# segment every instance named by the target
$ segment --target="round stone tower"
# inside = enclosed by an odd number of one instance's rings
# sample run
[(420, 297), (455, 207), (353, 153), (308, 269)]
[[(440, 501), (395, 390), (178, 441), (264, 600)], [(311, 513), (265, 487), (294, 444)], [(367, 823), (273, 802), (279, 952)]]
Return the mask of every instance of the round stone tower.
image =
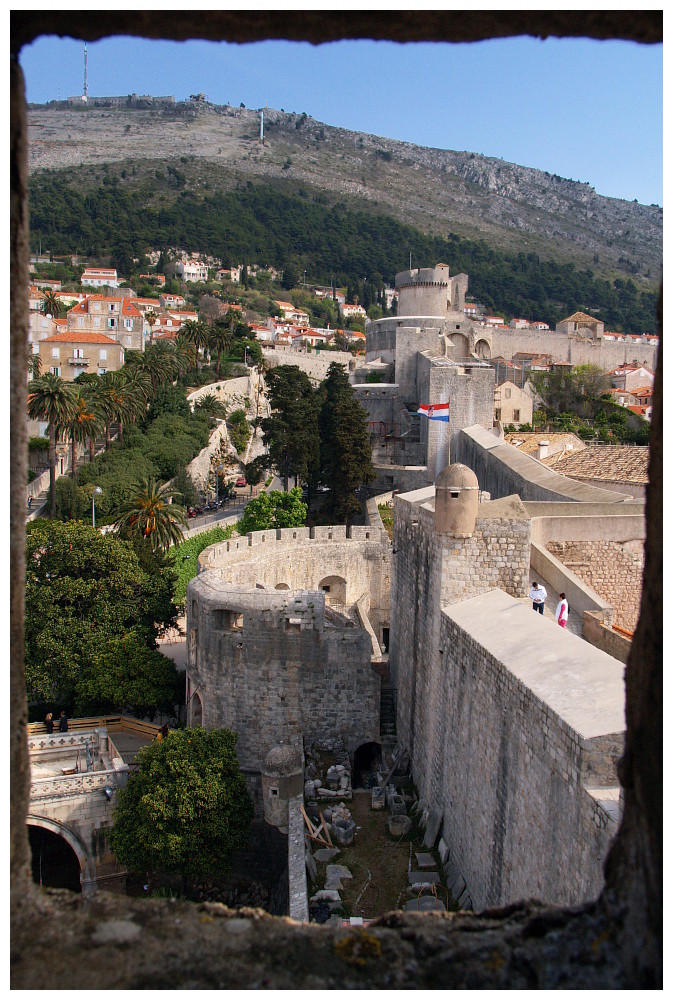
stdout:
[(437, 478), (435, 485), (435, 531), (458, 538), (470, 538), (475, 530), (479, 496), (479, 485), (475, 473), (465, 465), (456, 463), (445, 467)]
[(261, 769), (261, 774), (264, 817), (268, 823), (277, 827), (283, 833), (288, 834), (288, 807), (290, 798), (304, 793), (302, 752), (298, 747), (287, 745), (281, 745), (272, 748), (266, 756)]
[(434, 268), (421, 268), (401, 272), (396, 275), (396, 286), (399, 292), (399, 296), (397, 313), (398, 317), (444, 317), (451, 309), (451, 286), (449, 278), (449, 265), (439, 264)]

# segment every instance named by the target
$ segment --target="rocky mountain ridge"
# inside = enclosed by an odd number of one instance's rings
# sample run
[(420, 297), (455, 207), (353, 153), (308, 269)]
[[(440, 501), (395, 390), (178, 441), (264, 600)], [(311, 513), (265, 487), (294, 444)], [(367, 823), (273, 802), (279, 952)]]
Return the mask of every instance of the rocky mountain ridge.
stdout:
[(574, 261), (601, 274), (623, 274), (655, 288), (662, 270), (663, 209), (601, 196), (588, 184), (470, 152), (436, 149), (325, 125), (305, 115), (264, 108), (264, 145), (260, 141), (260, 111), (187, 102), (164, 108), (29, 106), (29, 171), (88, 168), (117, 163), (181, 163), (190, 187), (230, 187), (242, 180), (285, 178), (344, 199), (354, 199), (429, 232), (481, 239), (497, 248)]

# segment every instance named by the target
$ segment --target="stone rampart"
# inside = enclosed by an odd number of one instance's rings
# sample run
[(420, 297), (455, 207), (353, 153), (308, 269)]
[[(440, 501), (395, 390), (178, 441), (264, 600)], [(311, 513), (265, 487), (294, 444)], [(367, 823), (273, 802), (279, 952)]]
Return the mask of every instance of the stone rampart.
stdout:
[(528, 895), (559, 904), (574, 904), (598, 897), (603, 883), (602, 864), (617, 827), (615, 815), (604, 808), (595, 789), (617, 787), (616, 764), (623, 747), (624, 714), (623, 665), (540, 617), (499, 590), (443, 610), (439, 635), (440, 654), (432, 659), (417, 715), (415, 757), (432, 765), (413, 769), (421, 794), (444, 815), (442, 834), (452, 863), (464, 879), (475, 909), (509, 903)]
[(381, 526), (338, 525), (279, 529), (254, 532), (209, 546), (198, 557), (198, 573), (214, 569), (228, 582), (245, 587), (268, 590), (297, 589), (319, 590), (322, 586), (329, 587), (329, 599), (341, 604), (353, 604), (365, 593), (369, 594), (369, 618), (381, 641), (380, 628), (388, 625), (390, 602), (390, 543), (385, 529)]
[(472, 426), (463, 426), (462, 430), (452, 441), (453, 452), (451, 459), (465, 464), (475, 472), (482, 487), (495, 497), (517, 494), (525, 501), (566, 501), (586, 503), (622, 503), (628, 499), (627, 495), (597, 488), (562, 475), (549, 468), (530, 456), (523, 454), (515, 447), (497, 438), (482, 426), (476, 424)]
[(586, 611), (583, 617), (582, 635), (585, 640), (626, 665), (632, 643), (630, 638), (617, 632), (603, 621), (603, 615), (599, 612)]
[(510, 359), (517, 352), (527, 352), (537, 354), (549, 354), (554, 362), (569, 363), (573, 365), (595, 364), (606, 372), (622, 364), (636, 362), (646, 365), (652, 372), (656, 369), (658, 347), (644, 343), (631, 343), (571, 336), (563, 332), (489, 327), (473, 323), (474, 330), (492, 333), (492, 356)]
[(617, 541), (603, 540), (585, 540), (581, 541), (547, 541), (548, 551), (614, 608), (614, 622), (622, 627), (631, 631), (635, 630), (639, 617), (643, 567), (643, 550), (638, 541), (623, 544)]

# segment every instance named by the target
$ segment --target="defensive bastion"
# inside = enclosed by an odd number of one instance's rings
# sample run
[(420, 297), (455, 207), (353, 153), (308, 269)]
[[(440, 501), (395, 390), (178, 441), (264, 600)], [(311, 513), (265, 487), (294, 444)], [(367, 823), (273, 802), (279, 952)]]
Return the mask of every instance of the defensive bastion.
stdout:
[(188, 665), (187, 670), (188, 723), (230, 728), (238, 733), (237, 753), (259, 806), (260, 772), (265, 756), (274, 747), (302, 736), (315, 739), (328, 735), (341, 735), (351, 755), (364, 743), (380, 741), (380, 673), (372, 665), (383, 667), (379, 639), (389, 624), (390, 542), (381, 528), (335, 526), (261, 531), (210, 546), (199, 556), (198, 575), (187, 586)]

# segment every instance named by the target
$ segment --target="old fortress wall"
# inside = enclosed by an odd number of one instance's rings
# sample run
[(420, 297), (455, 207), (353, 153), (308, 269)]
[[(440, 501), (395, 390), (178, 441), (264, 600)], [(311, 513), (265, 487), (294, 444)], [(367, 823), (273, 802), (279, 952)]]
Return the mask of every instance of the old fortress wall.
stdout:
[(575, 636), (561, 631), (553, 620), (532, 614), (527, 601), (531, 519), (517, 496), (479, 504), (474, 533), (468, 538), (453, 538), (435, 530), (435, 488), (431, 488), (395, 497), (394, 562), (391, 645), (391, 678), (398, 691), (398, 736), (410, 748), (415, 782), (425, 801), (442, 817), (442, 836), (448, 849), (453, 883), (462, 886), (475, 909), (505, 904), (527, 895), (565, 904), (596, 897), (602, 884), (602, 863), (617, 825), (620, 792), (615, 767), (622, 746), (624, 721), (622, 664)]

